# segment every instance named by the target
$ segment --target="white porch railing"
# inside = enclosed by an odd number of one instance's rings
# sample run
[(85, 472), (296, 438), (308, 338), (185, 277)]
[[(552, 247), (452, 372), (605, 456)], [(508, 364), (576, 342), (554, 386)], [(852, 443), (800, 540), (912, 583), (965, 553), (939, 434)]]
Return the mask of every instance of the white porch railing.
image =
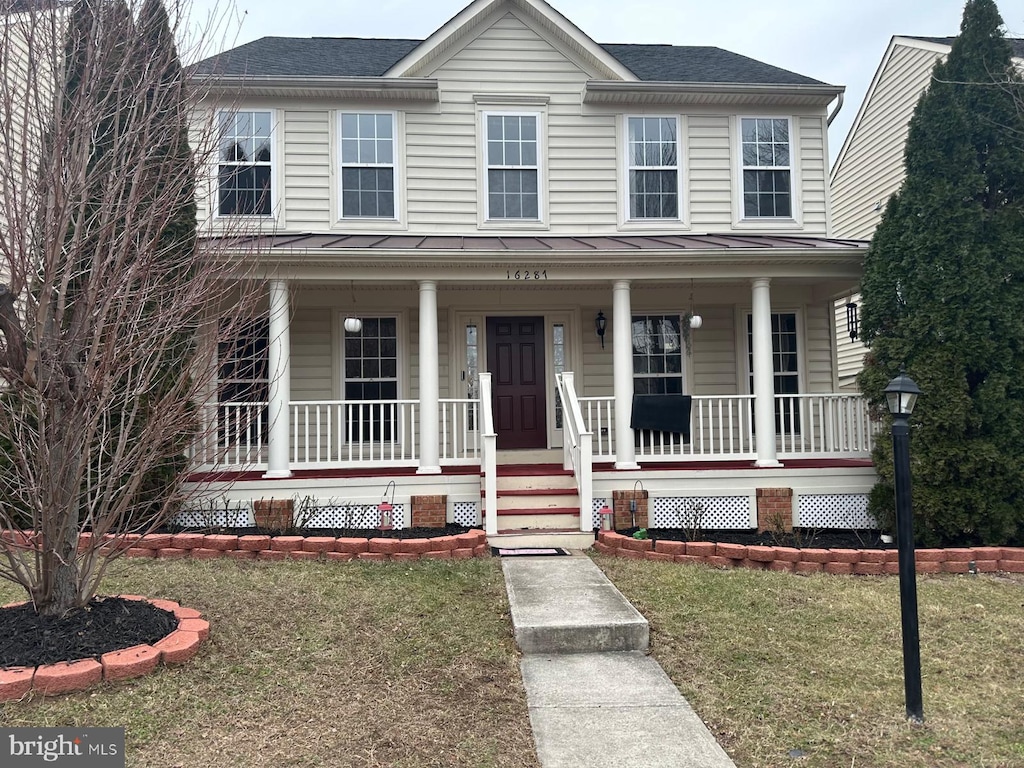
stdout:
[[(870, 418), (866, 401), (859, 395), (837, 394), (813, 394), (809, 395), (779, 395), (775, 397), (778, 418), (777, 441), (780, 458), (866, 458), (870, 456), (876, 429)], [(753, 415), (753, 395), (729, 395), (725, 396), (694, 396), (691, 401), (690, 440), (682, 443), (680, 436), (647, 430), (638, 432), (636, 457), (638, 461), (736, 460), (756, 460)], [(614, 462), (614, 398), (609, 396), (579, 398), (585, 425), (594, 435), (594, 461)]]
[(479, 373), (480, 392), (481, 468), (483, 490), (483, 507), (482, 514), (485, 524), (485, 533), (490, 536), (496, 535), (498, 530), (497, 523), (497, 436), (494, 428), (491, 401), (492, 390), (491, 373)]
[(592, 433), (587, 427), (575, 388), (573, 372), (555, 374), (559, 394), (563, 407), (563, 437), (564, 469), (573, 469), (580, 506), (580, 531), (589, 531), (593, 529), (592, 501), (593, 495), (592, 473), (593, 469), (592, 446)]
[[(417, 466), (419, 459), (419, 400), (382, 400), (378, 401), (300, 401), (290, 403), (289, 422), (290, 433), (289, 464), (292, 469), (343, 468), (363, 465), (382, 466)], [(266, 467), (268, 431), (266, 402), (233, 402), (204, 406), (205, 436), (193, 449), (193, 461), (200, 468), (231, 468), (258, 469)], [(440, 404), (440, 461), (444, 465), (475, 464), (480, 463), (480, 403), (467, 399), (441, 399)]]

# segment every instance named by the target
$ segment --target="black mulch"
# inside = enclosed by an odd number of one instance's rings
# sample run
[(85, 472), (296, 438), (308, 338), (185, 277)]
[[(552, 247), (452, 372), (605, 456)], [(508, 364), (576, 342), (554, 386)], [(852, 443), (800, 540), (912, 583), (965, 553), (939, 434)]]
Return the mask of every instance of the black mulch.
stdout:
[(102, 654), (142, 644), (152, 645), (176, 629), (179, 624), (174, 614), (143, 601), (108, 597), (93, 599), (86, 607), (73, 610), (64, 617), (46, 617), (38, 615), (30, 604), (0, 610), (0, 667), (26, 667), (91, 658), (99, 659)]
[[(881, 549), (896, 548), (895, 544), (882, 543), (877, 531), (861, 531), (798, 529), (792, 533), (775, 533), (771, 532), (759, 533), (755, 530), (716, 530), (693, 532), (675, 528), (647, 528), (647, 535), (651, 540), (692, 541), (706, 541), (761, 546), (778, 546), (802, 548), (841, 549)], [(630, 537), (639, 529), (631, 528), (617, 532)]]

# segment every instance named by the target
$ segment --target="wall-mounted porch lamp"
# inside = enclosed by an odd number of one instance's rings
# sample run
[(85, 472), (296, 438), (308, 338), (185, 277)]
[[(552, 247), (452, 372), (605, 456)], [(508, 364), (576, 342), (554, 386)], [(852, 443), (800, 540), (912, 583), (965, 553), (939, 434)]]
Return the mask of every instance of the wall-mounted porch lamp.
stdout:
[(847, 329), (851, 342), (857, 340), (859, 333), (859, 326), (858, 305), (853, 302), (846, 303), (847, 323)]
[[(378, 528), (381, 530), (389, 530), (393, 529), (394, 520), (393, 513), (394, 508), (393, 504), (395, 488), (395, 481), (391, 480), (388, 484), (385, 489), (381, 502), (378, 504), (377, 509), (380, 516)], [(391, 493), (391, 500), (388, 502), (388, 493), (389, 489)]]
[(599, 311), (595, 319), (595, 323), (596, 333), (601, 342), (601, 348), (604, 349), (604, 340), (607, 321), (602, 311)]
[(888, 383), (884, 391), (889, 411), (893, 417), (892, 434), (898, 555), (898, 564), (902, 633), (906, 714), (909, 722), (923, 723), (923, 710), (914, 545), (911, 488), (911, 473), (909, 439), (909, 418), (921, 392), (916, 383), (901, 370), (900, 374)]

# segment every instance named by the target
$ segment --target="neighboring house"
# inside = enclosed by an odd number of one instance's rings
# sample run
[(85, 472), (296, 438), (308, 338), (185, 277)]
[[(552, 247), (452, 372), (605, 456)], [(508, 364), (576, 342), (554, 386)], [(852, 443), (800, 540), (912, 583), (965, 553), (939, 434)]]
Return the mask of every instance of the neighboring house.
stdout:
[[(954, 38), (895, 36), (890, 42), (831, 172), (832, 220), (833, 234), (838, 237), (869, 240), (875, 231), (889, 198), (898, 191), (904, 178), (904, 148), (912, 115), (920, 97), (930, 84), (933, 67), (949, 53)], [(842, 389), (856, 389), (855, 375), (860, 371), (865, 348), (859, 341), (851, 341), (847, 329), (847, 303), (859, 303), (859, 295), (852, 294), (836, 302), (837, 346), (839, 384)], [(1024, 39), (1010, 39), (1018, 64), (1024, 65)]]
[(792, 494), (793, 523), (819, 527), (867, 527), (866, 495), (876, 478), (869, 459), (872, 426), (860, 396), (837, 393), (831, 303), (861, 275), (865, 243), (830, 237), (827, 130), (829, 107), (844, 90), (718, 48), (598, 44), (542, 0), (476, 0), (425, 40), (263, 38), (201, 62), (196, 72), (214, 79), (209, 105), (224, 126), (219, 165), (209, 169), (205, 201), (214, 226), (251, 224), (253, 237), (236, 239), (240, 255), (259, 245), (257, 273), (268, 281), (268, 316), (233, 347), (222, 349), (220, 402), (206, 411), (218, 420), (218, 438), (196, 454), (204, 477), (224, 480), (211, 489), (247, 505), (249, 501), (311, 496), (317, 525), (340, 526), (393, 495), (398, 525), (420, 525), (439, 502), (448, 521), (485, 526), (492, 541), (551, 542), (526, 532), (560, 527), (569, 546), (588, 545), (601, 508), (640, 497), (638, 524), (675, 527), (697, 511), (704, 529), (756, 526), (759, 499)]

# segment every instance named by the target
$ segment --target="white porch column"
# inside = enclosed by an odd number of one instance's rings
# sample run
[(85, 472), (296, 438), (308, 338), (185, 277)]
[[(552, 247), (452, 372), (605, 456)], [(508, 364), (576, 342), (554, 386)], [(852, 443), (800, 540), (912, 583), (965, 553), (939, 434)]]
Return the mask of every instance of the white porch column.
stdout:
[(269, 280), (269, 321), (268, 358), (269, 392), (268, 423), (268, 470), (263, 477), (272, 478), (290, 477), (289, 453), (290, 351), (290, 321), (289, 290), (287, 280)]
[(441, 470), (439, 460), (439, 348), (437, 310), (437, 285), (435, 281), (419, 281), (419, 379), (420, 413), (420, 459), (417, 474), (439, 474)]
[(772, 351), (770, 278), (757, 278), (752, 281), (752, 334), (753, 384), (754, 390), (756, 467), (771, 467), (782, 466), (777, 459), (774, 409), (774, 375)]
[(627, 279), (614, 282), (612, 315), (613, 337), (612, 341), (613, 355), (613, 382), (615, 425), (616, 469), (638, 469), (640, 465), (636, 462), (633, 432), (629, 427), (634, 393), (633, 378), (630, 283)]

